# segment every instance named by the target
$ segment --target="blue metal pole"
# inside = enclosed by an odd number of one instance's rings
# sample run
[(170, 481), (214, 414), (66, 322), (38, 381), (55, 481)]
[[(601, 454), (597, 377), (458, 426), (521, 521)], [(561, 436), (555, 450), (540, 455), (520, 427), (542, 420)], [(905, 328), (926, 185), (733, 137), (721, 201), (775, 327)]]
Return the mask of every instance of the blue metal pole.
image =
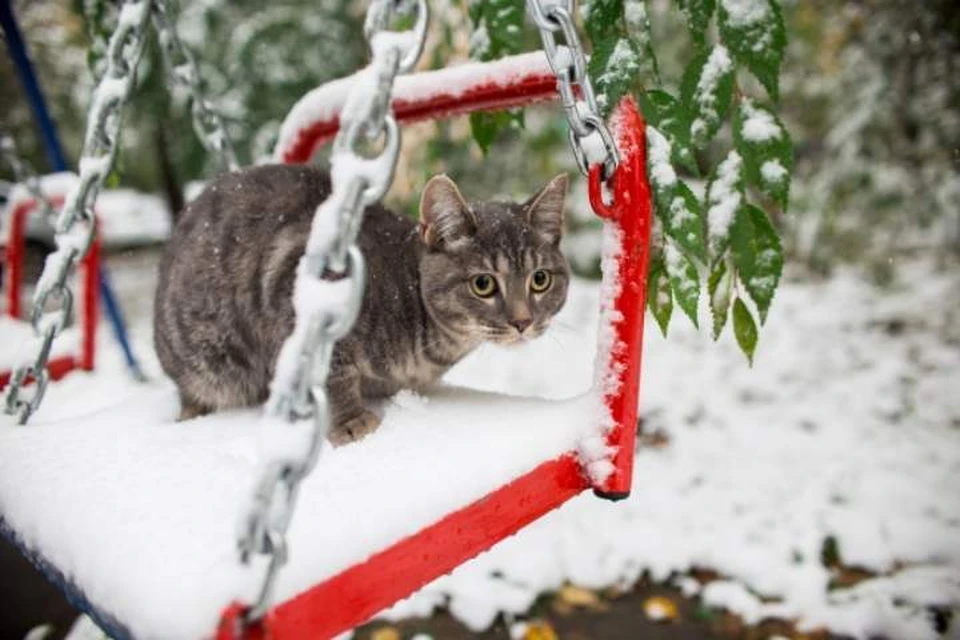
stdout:
[[(3, 30), (10, 54), (16, 68), (41, 134), (50, 164), (54, 171), (68, 171), (66, 159), (53, 121), (50, 115), (36, 75), (18, 25), (13, 14), (10, 0), (0, 0), (0, 24)], [(104, 302), (104, 309), (112, 327), (116, 339), (120, 345), (131, 373), (136, 379), (141, 380), (145, 378), (130, 345), (126, 325), (120, 308), (109, 281), (105, 267), (101, 265), (99, 270), (98, 279), (101, 297)]]

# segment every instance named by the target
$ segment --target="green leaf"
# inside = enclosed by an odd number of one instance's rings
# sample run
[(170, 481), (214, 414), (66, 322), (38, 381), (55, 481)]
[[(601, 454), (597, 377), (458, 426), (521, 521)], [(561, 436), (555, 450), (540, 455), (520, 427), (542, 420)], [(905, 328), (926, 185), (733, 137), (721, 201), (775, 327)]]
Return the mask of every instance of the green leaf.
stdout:
[(734, 66), (726, 48), (722, 45), (715, 45), (710, 51), (704, 50), (695, 55), (684, 74), (681, 87), (681, 97), (684, 111), (690, 114), (689, 130), (692, 143), (696, 148), (703, 148), (714, 136), (720, 128), (730, 104), (733, 92), (734, 76)]
[(737, 210), (730, 232), (731, 252), (740, 280), (755, 303), (760, 316), (761, 324), (765, 323), (768, 312), (782, 273), (783, 265), (783, 255), (781, 243), (777, 232), (764, 212), (752, 204), (745, 204)]
[(681, 11), (686, 19), (689, 30), (694, 41), (700, 48), (705, 45), (705, 33), (715, 9), (716, 4), (715, 0), (678, 0)]
[(603, 115), (607, 115), (623, 96), (632, 92), (639, 82), (642, 58), (631, 39), (622, 38), (594, 41), (594, 50), (588, 64), (588, 71), (593, 81), (599, 107)]
[(666, 336), (673, 308), (673, 302), (670, 285), (670, 281), (664, 261), (664, 257), (662, 253), (651, 259), (650, 270), (648, 278), (648, 286), (647, 303), (664, 336)]
[(695, 327), (699, 327), (698, 318), (698, 305), (700, 294), (700, 284), (698, 271), (694, 263), (675, 246), (671, 243), (667, 242), (664, 249), (664, 254), (666, 270), (669, 277), (673, 295), (678, 305), (690, 319)]
[(665, 232), (672, 239), (687, 253), (706, 264), (707, 260), (706, 244), (704, 237), (704, 230), (703, 209), (697, 197), (684, 182), (678, 181), (671, 200), (667, 208), (665, 219)]
[(733, 324), (734, 332), (737, 342), (751, 364), (753, 363), (753, 357), (757, 343), (758, 335), (756, 324), (749, 310), (745, 304), (740, 298), (736, 298), (733, 305)]
[(595, 47), (603, 41), (614, 40), (622, 35), (621, 19), (623, 15), (623, 0), (594, 0), (583, 4), (584, 18), (584, 26), (591, 41)]
[(660, 90), (650, 90), (639, 93), (639, 104), (642, 112), (647, 122), (661, 132), (671, 145), (673, 162), (682, 166), (695, 175), (699, 171), (690, 147), (689, 126), (689, 114), (683, 111), (680, 101), (667, 92)]
[(656, 53), (653, 46), (652, 31), (646, 0), (624, 0), (623, 7), (624, 23), (627, 35), (633, 43), (636, 50), (642, 52), (641, 62), (644, 75), (649, 75), (657, 85), (661, 84)]
[(525, 17), (525, 0), (485, 0), (471, 3), (469, 10), (474, 29), (471, 39), (471, 58), (484, 61), (497, 59), (506, 55), (518, 53), (523, 45), (521, 36)]
[(712, 320), (713, 336), (714, 340), (718, 339), (726, 323), (732, 294), (732, 274), (728, 270), (725, 262), (720, 260), (714, 268), (710, 275), (708, 282), (708, 293)]
[(720, 0), (718, 23), (721, 39), (729, 49), (735, 60), (744, 65), (755, 75), (773, 99), (778, 100), (779, 69), (783, 59), (786, 46), (786, 31), (779, 3), (775, 0)]
[(708, 254), (712, 263), (721, 258), (728, 245), (730, 229), (737, 212), (744, 200), (744, 187), (742, 160), (738, 152), (732, 149), (726, 157), (715, 169), (708, 184), (706, 200), (706, 211)]
[(783, 209), (787, 209), (789, 197), (790, 177), (793, 166), (793, 150), (789, 134), (772, 109), (745, 99), (740, 102), (734, 121), (734, 137), (736, 146), (744, 161), (744, 169), (747, 180), (773, 199)]
[(523, 121), (523, 111), (472, 112), (470, 116), (471, 131), (475, 140), (485, 155), (488, 151), (490, 146), (501, 132), (510, 127), (522, 127)]

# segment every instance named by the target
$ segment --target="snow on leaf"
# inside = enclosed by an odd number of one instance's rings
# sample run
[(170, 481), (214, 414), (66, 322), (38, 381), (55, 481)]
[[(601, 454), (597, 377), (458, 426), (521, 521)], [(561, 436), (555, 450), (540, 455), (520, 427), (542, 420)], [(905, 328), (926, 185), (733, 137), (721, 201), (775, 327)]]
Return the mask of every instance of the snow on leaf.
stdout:
[(671, 144), (654, 126), (648, 126), (646, 130), (648, 146), (648, 162), (650, 169), (650, 177), (653, 183), (654, 189), (658, 192), (669, 189), (677, 183), (677, 175), (671, 163)]
[(638, 81), (638, 75), (641, 69), (641, 58), (633, 43), (626, 37), (595, 42), (595, 50), (589, 61), (589, 73), (594, 80), (598, 104), (602, 112), (606, 114), (619, 102), (620, 98), (629, 92)]
[(696, 327), (698, 327), (698, 305), (700, 293), (700, 284), (698, 271), (693, 262), (678, 248), (667, 239), (664, 249), (665, 264), (674, 297), (680, 307)]
[(707, 230), (708, 246), (711, 256), (716, 260), (728, 244), (730, 228), (736, 213), (743, 201), (743, 191), (744, 187), (741, 155), (732, 149), (718, 167), (708, 186), (707, 197)]
[(780, 8), (776, 0), (721, 0), (718, 21), (721, 39), (738, 62), (745, 65), (760, 81), (774, 100), (778, 99), (778, 88), (779, 70), (783, 58), (786, 45), (786, 32)]
[(756, 305), (760, 316), (761, 324), (765, 322), (769, 308), (781, 276), (783, 265), (782, 247), (777, 232), (764, 212), (752, 204), (746, 204), (738, 210), (730, 232), (730, 239), (733, 261), (741, 281)]
[(697, 166), (690, 149), (689, 128), (689, 117), (679, 101), (666, 91), (658, 90), (650, 90), (640, 93), (639, 98), (640, 107), (644, 116), (649, 123), (658, 129), (670, 143), (672, 151), (672, 158), (675, 163), (684, 167), (692, 173), (697, 174)]
[(731, 100), (733, 89), (733, 63), (726, 48), (718, 43), (709, 53), (705, 51), (696, 55), (684, 74), (681, 93), (684, 106), (692, 116), (689, 131), (694, 145), (700, 148), (706, 145), (719, 129)]
[(699, 46), (703, 46), (705, 42), (705, 33), (715, 9), (715, 0), (679, 0), (680, 9), (686, 20), (687, 24), (695, 43)]
[(670, 279), (666, 269), (663, 252), (651, 259), (650, 270), (648, 278), (647, 304), (664, 336), (666, 336), (673, 308), (673, 301), (670, 284)]
[(745, 98), (740, 104), (733, 122), (734, 138), (737, 149), (744, 161), (744, 172), (747, 181), (757, 187), (786, 210), (788, 204), (790, 183), (789, 175), (793, 165), (793, 154), (790, 136), (771, 108), (757, 104)]

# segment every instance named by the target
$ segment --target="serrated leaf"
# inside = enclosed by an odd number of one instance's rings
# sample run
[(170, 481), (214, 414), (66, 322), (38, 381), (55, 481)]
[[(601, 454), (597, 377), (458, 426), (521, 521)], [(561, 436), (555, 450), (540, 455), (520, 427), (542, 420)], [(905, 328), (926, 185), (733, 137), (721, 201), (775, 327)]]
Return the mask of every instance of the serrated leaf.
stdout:
[(501, 131), (512, 126), (522, 126), (522, 111), (496, 111), (494, 112), (474, 112), (470, 114), (471, 131), (475, 140), (485, 155), (489, 149)]
[(725, 117), (733, 93), (734, 67), (726, 48), (718, 44), (708, 51), (704, 50), (696, 54), (684, 74), (681, 87), (683, 109), (690, 115), (689, 125), (690, 139), (695, 148), (703, 148), (718, 131)]
[(720, 258), (728, 245), (730, 229), (736, 214), (744, 199), (744, 182), (742, 172), (742, 159), (735, 150), (731, 150), (722, 162), (716, 167), (709, 180), (706, 199), (707, 245), (709, 260), (714, 263)]
[(678, 305), (690, 319), (695, 327), (699, 327), (698, 318), (698, 306), (700, 294), (700, 284), (698, 271), (694, 263), (673, 244), (668, 241), (665, 246), (664, 256), (666, 269), (674, 297)]
[(771, 108), (744, 99), (738, 107), (734, 120), (734, 137), (737, 148), (744, 160), (744, 169), (747, 181), (768, 195), (784, 210), (788, 207), (790, 180), (790, 174), (793, 168), (793, 151), (789, 133)]
[(634, 44), (627, 38), (622, 38), (594, 41), (594, 50), (588, 64), (588, 71), (593, 82), (599, 107), (603, 115), (607, 115), (623, 96), (632, 92), (638, 83), (641, 69), (641, 57)]
[(615, 39), (622, 35), (621, 17), (623, 16), (623, 0), (593, 0), (588, 3), (583, 3), (584, 17), (584, 26), (591, 41), (595, 46), (601, 42)]
[(673, 302), (669, 278), (662, 253), (651, 260), (648, 282), (647, 303), (664, 336), (666, 336), (673, 308)]
[(740, 298), (736, 298), (733, 305), (733, 323), (734, 333), (738, 344), (752, 365), (758, 337), (757, 327), (753, 318), (749, 310), (745, 304)]
[(684, 167), (692, 173), (697, 174), (698, 170), (694, 156), (690, 148), (689, 127), (689, 118), (682, 108), (681, 102), (667, 92), (660, 90), (650, 90), (639, 93), (639, 102), (641, 110), (647, 122), (661, 132), (671, 145), (671, 155), (674, 163)]
[(761, 324), (765, 323), (768, 312), (782, 273), (783, 265), (783, 254), (779, 235), (764, 212), (752, 204), (744, 204), (737, 212), (730, 232), (731, 252), (740, 280), (755, 303), (760, 316)]
[(706, 244), (704, 238), (704, 230), (703, 209), (698, 199), (691, 189), (683, 181), (678, 181), (666, 213), (665, 232), (673, 240), (688, 254), (706, 263), (707, 259)]
[(728, 272), (725, 261), (719, 261), (711, 272), (708, 282), (708, 291), (712, 322), (712, 333), (714, 340), (718, 339), (726, 323), (732, 294), (732, 275)]
[(774, 100), (778, 100), (778, 88), (779, 72), (786, 46), (786, 31), (780, 6), (776, 0), (720, 0), (718, 23), (721, 39), (729, 49), (735, 60), (744, 65), (755, 75)]
[(695, 43), (699, 46), (705, 45), (705, 33), (715, 9), (716, 4), (715, 0), (678, 0), (681, 11), (685, 18), (692, 37)]

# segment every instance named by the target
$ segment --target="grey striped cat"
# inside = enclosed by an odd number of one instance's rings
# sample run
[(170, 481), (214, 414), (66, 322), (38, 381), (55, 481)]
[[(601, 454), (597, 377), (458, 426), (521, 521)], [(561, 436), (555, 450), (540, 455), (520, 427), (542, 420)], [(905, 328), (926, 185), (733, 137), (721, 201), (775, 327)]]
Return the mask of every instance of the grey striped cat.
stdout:
[[(333, 422), (330, 439), (335, 445), (354, 441), (375, 430), (380, 421), (370, 404), (403, 389), (423, 390), (484, 341), (511, 345), (540, 336), (566, 301), (569, 271), (560, 249), (567, 176), (559, 175), (525, 203), (483, 201), (467, 203), (452, 180), (442, 175), (431, 178), (421, 194), (419, 223), (378, 205), (367, 208), (357, 242), (366, 259), (368, 279), (357, 324), (335, 347), (328, 384)], [(223, 409), (256, 405), (266, 400), (279, 349), (293, 327), (292, 289), (296, 267), (303, 253), (314, 210), (330, 193), (330, 179), (324, 171), (312, 166), (267, 165), (220, 176), (182, 212), (161, 262), (155, 309), (155, 343), (161, 364), (179, 388), (182, 420)]]

